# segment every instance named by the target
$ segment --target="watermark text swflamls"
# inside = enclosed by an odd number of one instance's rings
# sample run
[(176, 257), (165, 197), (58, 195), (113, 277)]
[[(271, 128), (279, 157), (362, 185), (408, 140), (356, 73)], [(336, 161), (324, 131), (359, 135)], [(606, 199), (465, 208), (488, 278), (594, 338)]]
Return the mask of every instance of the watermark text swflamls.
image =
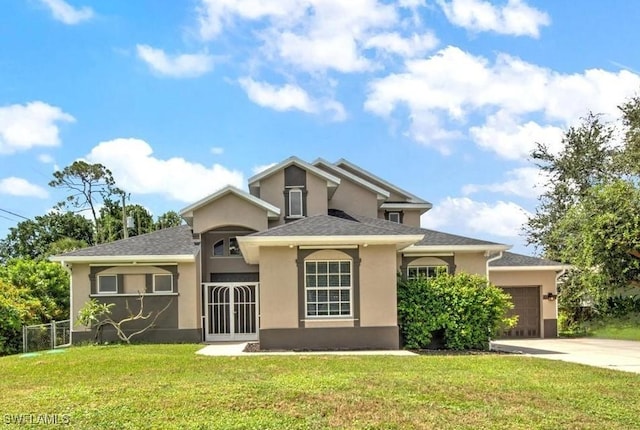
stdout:
[(21, 413), (17, 414), (3, 414), (3, 423), (6, 425), (34, 425), (32, 424), (41, 425), (69, 425), (71, 420), (69, 415), (63, 414), (54, 414), (40, 413), (36, 414), (30, 413)]

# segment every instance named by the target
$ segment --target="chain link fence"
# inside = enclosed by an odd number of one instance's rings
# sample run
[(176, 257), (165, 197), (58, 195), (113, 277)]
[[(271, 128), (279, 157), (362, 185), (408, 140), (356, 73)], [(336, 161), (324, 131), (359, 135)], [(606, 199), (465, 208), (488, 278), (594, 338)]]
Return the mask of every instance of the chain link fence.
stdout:
[(71, 345), (70, 335), (71, 331), (71, 324), (70, 320), (64, 320), (62, 321), (52, 321), (51, 323), (27, 326), (23, 326), (23, 353), (57, 348)]

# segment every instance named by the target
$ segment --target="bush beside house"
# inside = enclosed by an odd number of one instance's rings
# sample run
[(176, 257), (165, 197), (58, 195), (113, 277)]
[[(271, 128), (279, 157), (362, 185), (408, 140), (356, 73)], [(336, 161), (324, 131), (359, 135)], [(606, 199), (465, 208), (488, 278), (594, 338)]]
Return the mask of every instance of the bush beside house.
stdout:
[(441, 343), (444, 348), (456, 350), (471, 349), (488, 349), (490, 340), (503, 330), (516, 324), (517, 317), (507, 318), (507, 312), (514, 307), (509, 296), (499, 288), (487, 283), (486, 278), (480, 276), (463, 273), (452, 275), (442, 273), (434, 278), (419, 278), (415, 280), (400, 280), (398, 287), (398, 317), (401, 334), (405, 348), (412, 349), (430, 348)]

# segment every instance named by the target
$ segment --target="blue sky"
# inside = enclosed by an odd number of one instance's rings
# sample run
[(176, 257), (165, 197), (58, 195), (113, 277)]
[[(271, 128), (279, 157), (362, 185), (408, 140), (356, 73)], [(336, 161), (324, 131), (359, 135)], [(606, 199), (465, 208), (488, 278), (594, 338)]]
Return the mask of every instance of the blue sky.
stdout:
[[(173, 2), (114, 0), (105, 3), (85, 0), (4, 0), (0, 17), (0, 208), (29, 218), (48, 212), (64, 194), (47, 186), (53, 171), (80, 159), (103, 163), (112, 170), (119, 185), (132, 194), (132, 202), (143, 204), (154, 214), (180, 209), (227, 184), (246, 187), (246, 180), (262, 167), (294, 155), (311, 162), (318, 157), (333, 161), (342, 157), (432, 202), (435, 207), (421, 218), (424, 227), (515, 245), (513, 250), (530, 253), (519, 228), (536, 207), (540, 176), (526, 156), (538, 140), (558, 149), (563, 131), (591, 110), (617, 119), (617, 106), (640, 89), (640, 60), (634, 47), (640, 38), (640, 3), (624, 0), (567, 2), (552, 1), (414, 0), (387, 1), (365, 0), (200, 0)], [(21, 219), (0, 211), (0, 237)]]

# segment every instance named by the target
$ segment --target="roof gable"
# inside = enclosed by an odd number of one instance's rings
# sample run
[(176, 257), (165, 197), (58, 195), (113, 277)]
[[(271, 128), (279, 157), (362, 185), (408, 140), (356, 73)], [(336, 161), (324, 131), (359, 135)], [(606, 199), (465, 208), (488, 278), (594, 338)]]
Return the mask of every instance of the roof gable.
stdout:
[(383, 201), (389, 198), (390, 194), (387, 190), (377, 186), (368, 181), (321, 158), (317, 158), (312, 164), (323, 169), (329, 170), (336, 175), (360, 186), (361, 187), (366, 189), (377, 195), (378, 201)]
[(292, 156), (283, 161), (260, 172), (249, 179), (248, 182), (250, 188), (259, 187), (261, 180), (266, 178), (281, 170), (292, 165), (295, 165), (314, 175), (326, 180), (329, 188), (335, 188), (341, 183), (339, 178), (316, 167), (294, 156)]
[(263, 200), (233, 186), (228, 186), (186, 207), (180, 211), (180, 215), (191, 225), (193, 220), (193, 214), (196, 210), (214, 202), (219, 199), (227, 195), (232, 194), (266, 211), (269, 219), (278, 219), (280, 215), (280, 209)]

